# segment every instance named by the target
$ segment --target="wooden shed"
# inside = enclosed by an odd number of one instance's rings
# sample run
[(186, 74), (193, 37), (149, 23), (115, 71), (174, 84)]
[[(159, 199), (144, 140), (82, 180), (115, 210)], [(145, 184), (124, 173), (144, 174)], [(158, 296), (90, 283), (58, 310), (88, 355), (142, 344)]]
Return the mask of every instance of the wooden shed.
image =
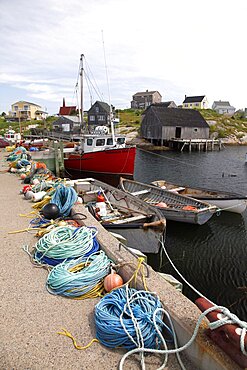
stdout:
[(209, 139), (209, 126), (205, 120), (199, 112), (195, 110), (176, 108), (167, 108), (161, 105), (152, 105), (144, 112), (141, 124), (141, 136), (150, 141), (155, 145), (167, 145), (173, 139), (184, 139), (188, 140), (199, 139)]

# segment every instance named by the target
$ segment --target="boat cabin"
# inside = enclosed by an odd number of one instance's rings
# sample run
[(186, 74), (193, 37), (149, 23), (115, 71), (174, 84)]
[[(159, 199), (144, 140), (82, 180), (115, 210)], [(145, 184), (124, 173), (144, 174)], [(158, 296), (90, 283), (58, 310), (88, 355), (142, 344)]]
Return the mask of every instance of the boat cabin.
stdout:
[[(113, 147), (113, 137), (110, 135), (84, 135), (84, 137), (81, 141), (77, 148), (78, 151), (83, 151), (84, 153), (91, 152), (100, 151), (109, 149)], [(115, 147), (117, 148), (122, 147), (124, 148), (126, 146), (125, 139), (127, 139), (123, 136), (116, 136), (115, 139), (116, 143)]]
[(20, 133), (16, 133), (14, 130), (10, 129), (4, 134), (4, 138), (8, 140), (8, 141), (13, 143), (17, 142), (21, 140), (21, 135)]

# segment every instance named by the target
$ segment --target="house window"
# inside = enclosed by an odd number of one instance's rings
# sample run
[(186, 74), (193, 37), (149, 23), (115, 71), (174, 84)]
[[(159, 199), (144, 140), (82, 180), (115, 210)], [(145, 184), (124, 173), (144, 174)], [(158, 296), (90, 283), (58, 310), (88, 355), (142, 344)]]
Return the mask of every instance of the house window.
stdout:
[(28, 105), (24, 105), (24, 110), (28, 110), (29, 108), (29, 106)]
[(103, 115), (99, 115), (98, 117), (98, 121), (105, 121), (105, 116)]
[(99, 107), (95, 107), (95, 112), (98, 113), (99, 113)]
[(113, 145), (113, 139), (112, 138), (108, 138), (107, 140), (107, 144), (105, 145)]
[(190, 104), (190, 106), (191, 108), (193, 104)]
[(18, 106), (14, 106), (14, 110), (17, 111), (18, 111)]
[(92, 115), (90, 116), (89, 117), (90, 122), (91, 121), (95, 121), (95, 117), (96, 116)]
[(188, 107), (188, 104), (186, 103), (183, 105), (186, 107)]
[(87, 144), (88, 146), (92, 146), (93, 144), (93, 139), (87, 139)]
[(104, 146), (105, 144), (105, 139), (97, 139), (96, 142), (96, 146)]

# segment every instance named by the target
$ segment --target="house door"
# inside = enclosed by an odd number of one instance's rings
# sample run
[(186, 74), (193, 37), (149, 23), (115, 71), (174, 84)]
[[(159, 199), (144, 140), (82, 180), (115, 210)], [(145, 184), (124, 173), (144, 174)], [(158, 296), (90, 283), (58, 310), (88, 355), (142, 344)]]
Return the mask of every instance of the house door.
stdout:
[(176, 127), (175, 136), (175, 138), (181, 138), (181, 127)]

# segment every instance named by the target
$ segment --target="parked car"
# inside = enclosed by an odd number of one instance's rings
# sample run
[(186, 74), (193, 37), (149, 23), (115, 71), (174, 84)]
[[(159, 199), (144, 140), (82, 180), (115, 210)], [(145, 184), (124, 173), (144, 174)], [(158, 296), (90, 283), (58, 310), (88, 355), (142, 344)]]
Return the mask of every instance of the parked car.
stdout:
[(3, 138), (0, 138), (0, 148), (4, 148), (10, 145), (9, 141)]

